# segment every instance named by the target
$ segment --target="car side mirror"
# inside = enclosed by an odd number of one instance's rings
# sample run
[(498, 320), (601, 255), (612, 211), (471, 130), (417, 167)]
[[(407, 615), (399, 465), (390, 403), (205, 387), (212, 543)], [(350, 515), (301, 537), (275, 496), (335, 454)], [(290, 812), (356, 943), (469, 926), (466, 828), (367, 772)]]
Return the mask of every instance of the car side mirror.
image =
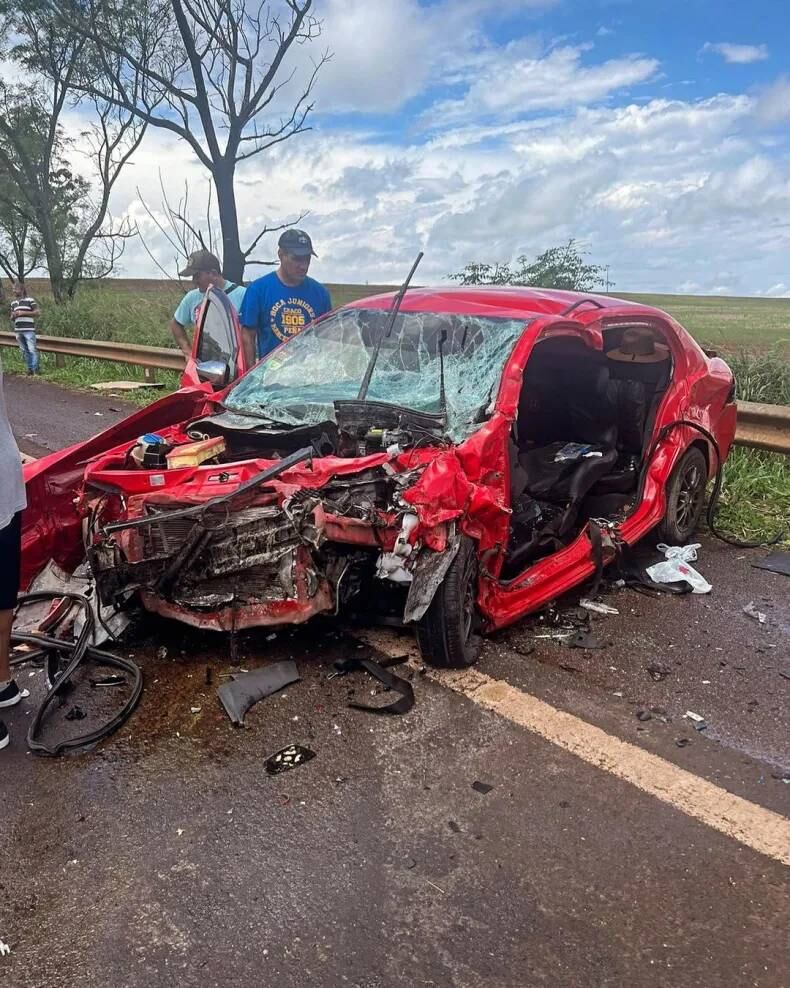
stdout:
[(206, 382), (210, 383), (216, 387), (223, 387), (228, 383), (229, 373), (229, 367), (227, 362), (220, 360), (211, 360), (207, 361), (201, 361), (196, 363), (196, 372), (199, 379)]

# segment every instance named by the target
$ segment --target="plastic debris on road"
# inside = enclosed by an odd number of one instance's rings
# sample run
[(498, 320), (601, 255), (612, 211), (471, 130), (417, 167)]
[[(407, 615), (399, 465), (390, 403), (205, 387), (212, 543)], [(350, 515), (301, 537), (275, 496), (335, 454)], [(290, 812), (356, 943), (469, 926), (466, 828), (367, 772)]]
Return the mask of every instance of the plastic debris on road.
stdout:
[(742, 609), (745, 614), (755, 620), (761, 625), (766, 623), (767, 619), (767, 615), (763, 612), (758, 610), (755, 605), (754, 600), (745, 605)]
[(700, 715), (692, 711), (688, 711), (683, 715), (685, 719), (690, 720), (695, 730), (702, 731), (707, 728), (707, 724), (704, 718)]
[(604, 615), (619, 615), (619, 610), (616, 608), (606, 604), (591, 600), (583, 597), (579, 602), (579, 606), (589, 611)]
[(11, 949), (9, 945), (0, 939), (0, 957), (9, 955), (11, 953)]
[(701, 546), (700, 542), (684, 546), (671, 546), (661, 543), (655, 547), (666, 556), (664, 560), (645, 569), (648, 577), (656, 583), (663, 584), (688, 583), (692, 589), (692, 593), (699, 594), (709, 593), (713, 589), (711, 584), (695, 569), (689, 563), (697, 560), (697, 551)]
[(769, 555), (762, 559), (751, 563), (752, 567), (776, 573), (781, 575), (790, 576), (790, 552), (777, 550), (770, 553)]
[(232, 675), (232, 681), (219, 687), (217, 693), (221, 703), (233, 724), (238, 727), (244, 726), (246, 712), (258, 701), (298, 681), (300, 677), (295, 663), (290, 659), (248, 672)]
[(482, 795), (486, 795), (492, 791), (494, 787), (493, 785), (479, 781), (472, 782), (471, 788)]
[(265, 761), (266, 772), (270, 775), (276, 775), (305, 763), (315, 757), (316, 753), (309, 748), (296, 744), (291, 744), (270, 756)]

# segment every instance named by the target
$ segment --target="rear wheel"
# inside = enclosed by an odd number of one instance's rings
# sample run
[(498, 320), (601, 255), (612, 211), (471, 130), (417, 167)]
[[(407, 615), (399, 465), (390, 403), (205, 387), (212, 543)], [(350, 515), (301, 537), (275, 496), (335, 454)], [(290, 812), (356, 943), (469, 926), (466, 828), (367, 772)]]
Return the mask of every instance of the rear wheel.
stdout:
[(708, 474), (706, 458), (698, 447), (692, 446), (685, 452), (676, 466), (667, 485), (666, 493), (667, 503), (665, 515), (657, 530), (657, 534), (662, 541), (670, 545), (681, 545), (688, 541), (695, 532), (703, 512)]
[(463, 537), (459, 550), (425, 614), (417, 624), (417, 638), (422, 656), (429, 664), (442, 667), (459, 668), (471, 666), (478, 659), (481, 643), (479, 632), (479, 616), (476, 605), (478, 568), (475, 544), (468, 537)]

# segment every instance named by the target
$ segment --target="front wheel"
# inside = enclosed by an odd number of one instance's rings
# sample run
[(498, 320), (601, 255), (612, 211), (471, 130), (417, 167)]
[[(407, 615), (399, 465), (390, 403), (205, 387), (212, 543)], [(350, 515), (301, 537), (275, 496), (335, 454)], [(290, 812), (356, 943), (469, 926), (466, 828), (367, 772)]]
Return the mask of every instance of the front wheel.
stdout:
[(478, 631), (480, 623), (476, 605), (478, 566), (475, 543), (467, 537), (463, 537), (459, 550), (425, 614), (417, 623), (417, 640), (423, 659), (430, 665), (453, 668), (462, 668), (470, 666), (477, 660), (481, 645), (481, 638)]
[(687, 542), (695, 532), (703, 512), (708, 474), (706, 458), (698, 447), (692, 446), (683, 455), (676, 466), (668, 482), (666, 490), (666, 509), (664, 517), (656, 530), (661, 541), (669, 545), (681, 545)]

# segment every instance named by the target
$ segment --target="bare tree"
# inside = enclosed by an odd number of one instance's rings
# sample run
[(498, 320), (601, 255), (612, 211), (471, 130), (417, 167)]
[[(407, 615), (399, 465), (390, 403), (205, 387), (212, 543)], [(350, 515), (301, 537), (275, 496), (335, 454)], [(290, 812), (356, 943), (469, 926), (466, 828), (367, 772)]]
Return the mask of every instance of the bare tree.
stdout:
[[(180, 286), (177, 275), (185, 260), (195, 251), (201, 249), (217, 254), (221, 246), (221, 235), (218, 231), (211, 184), (207, 183), (207, 194), (202, 208), (195, 210), (189, 183), (185, 181), (182, 195), (175, 204), (170, 202), (160, 169), (159, 176), (161, 199), (159, 209), (152, 207), (138, 188), (137, 193), (140, 204), (161, 238), (172, 251), (171, 268), (161, 261), (150, 245), (146, 236), (137, 224), (136, 231), (142, 245), (149, 258), (165, 278)], [(307, 213), (301, 213), (292, 220), (272, 226), (265, 225), (255, 238), (256, 243), (267, 233), (279, 232), (291, 226), (298, 225)], [(247, 259), (246, 265), (275, 266), (278, 260)]]
[(216, 192), (225, 276), (239, 283), (266, 229), (260, 231), (246, 247), (241, 245), (234, 179), (237, 166), (305, 130), (313, 104), (311, 97), (317, 73), (330, 56), (325, 52), (310, 65), (295, 94), (286, 95), (298, 69), (286, 64), (301, 46), (320, 36), (320, 22), (311, 14), (312, 0), (99, 0), (38, 0), (52, 21), (76, 31), (94, 53), (88, 68), (76, 82), (82, 92), (110, 102), (147, 124), (175, 134), (186, 141), (209, 172)]
[[(40, 0), (26, 0), (21, 4), (0, 0), (0, 17), (5, 17), (17, 41), (9, 54), (29, 75), (29, 81), (10, 86), (0, 81), (0, 165), (21, 194), (18, 206), (39, 233), (55, 300), (72, 296), (80, 279), (86, 276), (101, 277), (111, 272), (127, 240), (134, 232), (128, 221), (114, 226), (109, 211), (110, 195), (121, 171), (142, 140), (146, 125), (138, 117), (120, 108), (115, 101), (77, 89), (76, 82), (96, 74), (95, 50), (83, 36), (64, 21), (51, 18)], [(66, 110), (76, 107), (89, 115), (82, 136), (83, 154), (90, 163), (92, 182), (73, 172), (65, 152), (71, 149), (61, 124)]]

